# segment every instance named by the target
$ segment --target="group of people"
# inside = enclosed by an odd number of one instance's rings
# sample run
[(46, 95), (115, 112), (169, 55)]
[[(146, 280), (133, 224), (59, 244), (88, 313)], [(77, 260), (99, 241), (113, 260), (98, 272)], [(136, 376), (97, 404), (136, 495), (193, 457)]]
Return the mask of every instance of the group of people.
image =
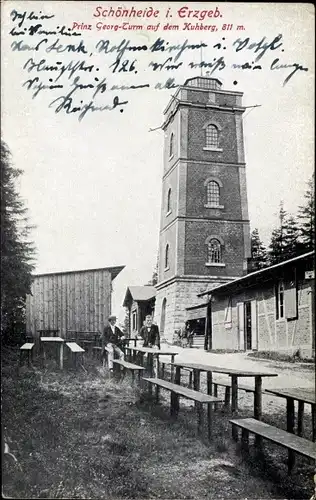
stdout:
[[(101, 335), (101, 343), (103, 348), (106, 346), (109, 352), (108, 359), (108, 365), (110, 370), (113, 370), (113, 360), (115, 357), (119, 359), (124, 359), (124, 355), (123, 351), (125, 336), (118, 326), (116, 326), (117, 319), (115, 315), (111, 315), (108, 319), (108, 325), (104, 329)], [(160, 350), (160, 336), (158, 326), (153, 323), (152, 315), (147, 315), (143, 325), (139, 333), (140, 339), (143, 339), (143, 347), (156, 347)]]
[(188, 322), (186, 322), (186, 324), (184, 328), (180, 330), (179, 335), (180, 340), (183, 347), (185, 347), (187, 346), (191, 348), (193, 347), (193, 343), (195, 332), (194, 328), (191, 328)]

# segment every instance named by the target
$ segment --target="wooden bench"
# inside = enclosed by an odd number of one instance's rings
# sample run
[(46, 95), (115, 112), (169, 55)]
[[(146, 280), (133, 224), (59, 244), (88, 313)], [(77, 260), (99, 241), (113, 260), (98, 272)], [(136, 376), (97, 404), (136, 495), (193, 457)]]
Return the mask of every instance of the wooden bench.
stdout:
[[(132, 383), (134, 383), (135, 379), (135, 372), (138, 372), (138, 379), (139, 381), (141, 377), (141, 373), (146, 369), (144, 367), (122, 360), (115, 360), (114, 358), (113, 363), (113, 368), (116, 367), (113, 371), (115, 375), (119, 375), (121, 376), (123, 380), (126, 374), (126, 370), (130, 371), (132, 375)], [(124, 369), (120, 369), (121, 366)]]
[[(211, 439), (212, 429), (212, 405), (221, 402), (219, 398), (202, 393), (158, 378), (144, 378), (142, 379), (157, 388), (162, 388), (171, 392), (170, 411), (171, 416), (176, 418), (179, 411), (179, 398), (183, 397), (187, 399), (195, 401), (197, 414), (197, 426), (198, 434), (201, 434), (203, 429), (204, 419), (203, 404), (207, 404), (208, 416), (208, 438)], [(159, 399), (159, 391), (156, 391), (156, 403)]]
[(83, 366), (84, 362), (84, 356), (85, 350), (81, 347), (75, 342), (66, 342), (66, 344), (69, 349), (70, 354), (71, 356), (72, 364), (76, 370), (77, 368), (78, 356), (81, 355), (82, 363)]
[(288, 473), (290, 474), (294, 464), (293, 456), (293, 452), (295, 452), (306, 457), (316, 460), (316, 445), (311, 441), (265, 423), (252, 418), (243, 418), (239, 419), (234, 419), (229, 422), (236, 428), (242, 428), (242, 450), (249, 452), (249, 433), (253, 434), (260, 439), (256, 441), (256, 445), (260, 447), (262, 437), (289, 450), (288, 469)]
[(33, 359), (33, 349), (35, 344), (33, 343), (24, 343), (20, 348), (20, 360), (19, 365), (21, 366), (22, 364), (23, 354), (27, 354), (28, 365), (29, 367)]

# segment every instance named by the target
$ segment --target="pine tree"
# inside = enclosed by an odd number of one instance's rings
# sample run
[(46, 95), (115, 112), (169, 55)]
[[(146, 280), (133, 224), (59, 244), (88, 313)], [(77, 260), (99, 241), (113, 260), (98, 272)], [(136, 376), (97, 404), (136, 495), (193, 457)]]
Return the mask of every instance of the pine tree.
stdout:
[(152, 275), (152, 276), (151, 280), (146, 284), (148, 285), (155, 286), (158, 282), (158, 256), (157, 258), (156, 264)]
[(265, 247), (260, 239), (259, 233), (257, 227), (251, 232), (251, 270), (254, 271), (261, 269), (267, 266), (268, 262), (267, 255), (267, 251)]
[(299, 227), (299, 240), (302, 247), (302, 251), (307, 252), (315, 249), (315, 195), (314, 184), (315, 178), (313, 173), (313, 177), (309, 180), (307, 189), (304, 195), (305, 200), (305, 204), (299, 207), (299, 211), (297, 216)]
[(288, 214), (284, 209), (283, 202), (280, 203), (279, 218), (279, 227), (273, 230), (269, 247), (269, 264), (272, 265), (292, 258), (300, 253), (299, 234), (299, 230), (297, 222), (293, 216)]
[(15, 181), (23, 172), (13, 167), (11, 163), (11, 154), (6, 144), (1, 140), (1, 282), (1, 338), (2, 342), (20, 340), (19, 336), (25, 329), (25, 297), (30, 291), (32, 277), (31, 274), (34, 268), (33, 261), (35, 249), (32, 243), (28, 239), (30, 228), (27, 217), (27, 211), (16, 190)]

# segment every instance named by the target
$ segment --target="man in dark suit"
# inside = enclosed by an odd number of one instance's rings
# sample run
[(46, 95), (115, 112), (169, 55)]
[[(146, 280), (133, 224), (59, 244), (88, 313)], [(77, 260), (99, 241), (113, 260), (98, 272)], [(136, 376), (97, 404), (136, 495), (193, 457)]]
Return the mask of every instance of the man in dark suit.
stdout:
[(121, 349), (124, 345), (124, 341), (125, 337), (123, 333), (116, 325), (116, 316), (112, 315), (108, 319), (109, 324), (105, 327), (101, 335), (101, 339), (102, 347), (106, 347), (110, 351), (108, 357), (108, 366), (110, 370), (113, 370), (113, 361), (114, 357), (118, 357), (120, 359), (124, 359), (124, 354)]
[(145, 319), (145, 325), (141, 328), (140, 332), (139, 332), (144, 341), (143, 347), (152, 347), (157, 346), (159, 350), (160, 348), (160, 338), (158, 326), (153, 324), (152, 316), (151, 315), (147, 315)]

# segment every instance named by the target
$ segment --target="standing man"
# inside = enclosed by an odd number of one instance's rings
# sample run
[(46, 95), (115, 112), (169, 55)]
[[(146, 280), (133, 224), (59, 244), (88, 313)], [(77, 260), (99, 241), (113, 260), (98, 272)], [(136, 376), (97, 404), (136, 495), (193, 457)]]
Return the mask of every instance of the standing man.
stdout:
[(151, 347), (157, 346), (159, 350), (160, 348), (160, 339), (159, 330), (157, 325), (153, 324), (152, 316), (151, 315), (147, 315), (145, 319), (145, 325), (141, 328), (140, 332), (140, 336), (143, 338), (144, 342), (143, 347)]
[(122, 350), (124, 345), (124, 341), (125, 337), (121, 330), (116, 326), (116, 316), (110, 315), (108, 319), (109, 324), (104, 328), (101, 338), (102, 348), (106, 347), (110, 350), (108, 357), (108, 364), (109, 370), (113, 371), (113, 358), (117, 357), (122, 360), (124, 359), (124, 354)]

